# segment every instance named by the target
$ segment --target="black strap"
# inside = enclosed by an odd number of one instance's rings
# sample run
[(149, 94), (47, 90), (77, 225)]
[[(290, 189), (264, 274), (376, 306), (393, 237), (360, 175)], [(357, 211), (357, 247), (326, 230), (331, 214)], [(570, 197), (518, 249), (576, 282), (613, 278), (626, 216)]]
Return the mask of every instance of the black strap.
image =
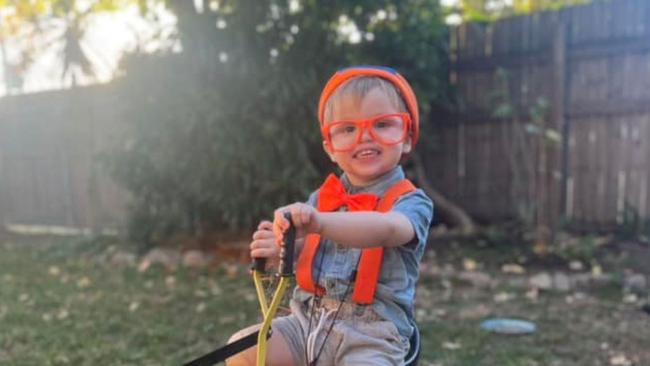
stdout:
[[(223, 362), (226, 359), (251, 347), (257, 345), (259, 330), (251, 334), (202, 356), (183, 365), (186, 366), (211, 366), (219, 362)], [(271, 335), (271, 331), (270, 328), (267, 336), (267, 340)]]

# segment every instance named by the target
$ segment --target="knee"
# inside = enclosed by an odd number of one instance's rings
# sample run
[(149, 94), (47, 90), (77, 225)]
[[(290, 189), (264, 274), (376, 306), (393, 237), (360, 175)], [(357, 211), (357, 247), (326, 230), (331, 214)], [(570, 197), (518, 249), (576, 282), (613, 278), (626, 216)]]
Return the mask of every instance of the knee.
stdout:
[[(255, 347), (252, 347), (230, 357), (225, 362), (227, 366), (254, 366), (256, 356)], [(252, 329), (246, 328), (241, 330), (240, 330), (230, 336), (227, 343), (229, 344), (238, 340), (250, 334)]]
[(241, 329), (230, 336), (227, 343), (229, 344), (238, 340), (249, 334), (250, 332), (247, 331), (247, 329)]

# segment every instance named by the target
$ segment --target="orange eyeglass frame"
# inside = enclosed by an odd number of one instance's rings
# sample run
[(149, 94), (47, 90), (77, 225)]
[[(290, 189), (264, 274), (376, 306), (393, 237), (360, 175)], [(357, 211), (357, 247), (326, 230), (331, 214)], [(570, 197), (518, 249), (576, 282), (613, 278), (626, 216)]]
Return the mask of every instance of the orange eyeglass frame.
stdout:
[[(419, 137), (419, 116), (417, 100), (415, 95), (410, 85), (405, 78), (392, 68), (382, 66), (364, 65), (359, 65), (342, 69), (336, 72), (327, 82), (320, 96), (318, 114), (321, 130), (323, 133), (325, 105), (337, 88), (347, 81), (354, 78), (365, 76), (374, 76), (382, 78), (392, 83), (397, 89), (405, 104), (410, 116), (411, 144), (414, 149)], [(322, 138), (326, 139), (325, 133)]]
[[(374, 140), (384, 145), (394, 145), (405, 141), (409, 129), (411, 125), (411, 119), (409, 113), (393, 113), (389, 114), (379, 115), (373, 117), (361, 120), (347, 120), (335, 121), (322, 125), (321, 130), (324, 139), (334, 152), (345, 152), (353, 150), (359, 143), (363, 136), (364, 130), (368, 130)], [(382, 140), (371, 127), (372, 122), (390, 117), (400, 117), (404, 123), (403, 130), (403, 135), (400, 140), (388, 143)], [(343, 123), (353, 123), (361, 129), (354, 143), (349, 148), (339, 149), (334, 148), (334, 145), (331, 140), (330, 132), (331, 128)]]

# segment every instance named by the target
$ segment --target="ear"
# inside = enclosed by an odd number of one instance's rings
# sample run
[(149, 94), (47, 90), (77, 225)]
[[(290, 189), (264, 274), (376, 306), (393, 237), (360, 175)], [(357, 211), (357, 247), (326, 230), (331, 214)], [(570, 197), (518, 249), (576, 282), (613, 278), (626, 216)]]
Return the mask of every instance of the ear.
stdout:
[(411, 152), (412, 148), (412, 142), (411, 144), (412, 139), (410, 136), (404, 141), (403, 145), (402, 150), (403, 148), (402, 154), (407, 154)]
[(322, 143), (325, 151), (328, 155), (330, 158), (332, 162), (336, 163), (333, 153), (328, 143), (324, 140)]

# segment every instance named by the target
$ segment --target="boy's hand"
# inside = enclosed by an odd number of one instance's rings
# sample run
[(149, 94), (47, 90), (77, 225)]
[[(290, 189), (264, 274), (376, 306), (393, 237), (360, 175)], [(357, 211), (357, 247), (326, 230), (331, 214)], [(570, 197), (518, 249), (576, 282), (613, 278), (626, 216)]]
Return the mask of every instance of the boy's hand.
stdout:
[[(252, 239), (253, 239), (250, 245), (250, 254), (252, 258), (264, 258), (271, 259), (267, 262), (278, 262), (280, 251), (280, 247), (276, 244), (276, 240), (273, 231), (273, 223), (265, 220), (260, 222), (257, 229), (253, 234)], [(267, 266), (274, 264), (272, 263), (267, 263)]]
[(289, 228), (289, 222), (284, 216), (284, 212), (290, 212), (293, 224), (296, 229), (296, 239), (302, 239), (308, 234), (320, 232), (322, 224), (317, 210), (312, 206), (302, 203), (295, 203), (290, 205), (279, 208), (274, 213), (273, 230), (276, 240), (276, 244), (282, 245), (283, 237), (284, 232)]

